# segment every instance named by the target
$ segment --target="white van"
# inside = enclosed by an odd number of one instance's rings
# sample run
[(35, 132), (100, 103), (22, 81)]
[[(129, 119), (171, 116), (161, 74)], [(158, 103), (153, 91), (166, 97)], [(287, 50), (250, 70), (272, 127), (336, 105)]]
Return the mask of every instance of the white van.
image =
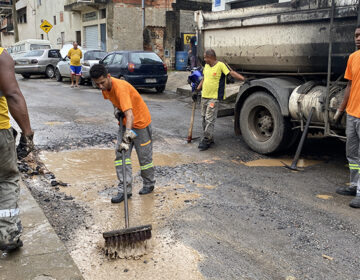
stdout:
[(32, 50), (45, 49), (51, 49), (51, 46), (50, 41), (46, 40), (34, 39), (26, 39), (28, 40), (23, 40), (16, 43), (8, 49), (12, 50), (10, 52), (10, 53), (13, 58), (15, 58), (19, 57)]

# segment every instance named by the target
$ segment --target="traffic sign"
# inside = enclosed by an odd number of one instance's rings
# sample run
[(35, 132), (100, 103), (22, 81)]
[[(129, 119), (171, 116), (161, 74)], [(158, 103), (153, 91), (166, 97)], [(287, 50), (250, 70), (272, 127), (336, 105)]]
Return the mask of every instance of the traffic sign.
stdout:
[(51, 25), (48, 21), (44, 20), (40, 26), (40, 27), (43, 31), (47, 33), (52, 29), (53, 25)]

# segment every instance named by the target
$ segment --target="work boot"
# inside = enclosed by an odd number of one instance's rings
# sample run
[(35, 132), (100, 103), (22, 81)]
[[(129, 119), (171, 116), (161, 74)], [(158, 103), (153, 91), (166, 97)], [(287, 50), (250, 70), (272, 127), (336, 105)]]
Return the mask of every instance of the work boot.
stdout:
[(344, 187), (340, 187), (336, 189), (336, 193), (341, 195), (356, 196), (357, 192), (357, 186), (348, 186)]
[[(120, 191), (116, 196), (111, 198), (111, 202), (114, 203), (121, 203), (124, 199), (124, 193), (120, 193)], [(128, 199), (131, 198), (132, 194), (127, 194)]]
[(355, 208), (360, 208), (360, 195), (356, 196), (354, 199), (353, 198), (349, 204), (350, 207)]
[(140, 195), (143, 195), (148, 194), (152, 192), (153, 192), (154, 188), (154, 186), (150, 186), (152, 187), (143, 187), (139, 192)]
[(202, 139), (198, 146), (198, 147), (200, 151), (204, 151), (210, 148), (211, 145), (215, 143), (214, 142), (212, 138), (211, 140), (209, 139), (203, 138), (205, 139)]
[(19, 239), (17, 239), (17, 241), (10, 242), (9, 244), (0, 245), (0, 251), (6, 252), (9, 253), (14, 251), (18, 249), (23, 246), (23, 242)]

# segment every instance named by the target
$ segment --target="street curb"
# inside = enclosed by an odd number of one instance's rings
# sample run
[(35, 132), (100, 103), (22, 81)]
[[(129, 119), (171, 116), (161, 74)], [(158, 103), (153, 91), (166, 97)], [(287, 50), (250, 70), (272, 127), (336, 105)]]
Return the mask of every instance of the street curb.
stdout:
[(42, 279), (53, 280), (82, 280), (84, 279), (75, 263), (71, 257), (62, 241), (58, 237), (38, 204), (22, 181), (20, 181), (20, 217), (22, 221), (23, 228), (22, 239), (24, 245), (20, 250), (15, 252), (0, 260), (0, 280), (33, 280)]

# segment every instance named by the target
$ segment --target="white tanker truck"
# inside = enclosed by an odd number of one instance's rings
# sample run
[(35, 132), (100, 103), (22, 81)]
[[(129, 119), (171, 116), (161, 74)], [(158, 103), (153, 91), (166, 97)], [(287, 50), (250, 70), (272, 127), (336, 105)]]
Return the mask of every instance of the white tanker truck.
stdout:
[(333, 116), (342, 100), (347, 82), (343, 78), (349, 53), (355, 52), (354, 33), (359, 17), (359, 0), (293, 0), (288, 2), (244, 7), (220, 12), (195, 12), (195, 19), (197, 26), (199, 57), (203, 57), (203, 51), (209, 48), (215, 49), (218, 59), (227, 63), (234, 69), (253, 80), (240, 87), (235, 106), (235, 134), (240, 134), (251, 149), (262, 154), (268, 154), (286, 149), (295, 143), (305, 126), (311, 111), (313, 112), (309, 125), (310, 130), (320, 132), (326, 137), (336, 137), (345, 139), (345, 115), (338, 124), (333, 121)]

